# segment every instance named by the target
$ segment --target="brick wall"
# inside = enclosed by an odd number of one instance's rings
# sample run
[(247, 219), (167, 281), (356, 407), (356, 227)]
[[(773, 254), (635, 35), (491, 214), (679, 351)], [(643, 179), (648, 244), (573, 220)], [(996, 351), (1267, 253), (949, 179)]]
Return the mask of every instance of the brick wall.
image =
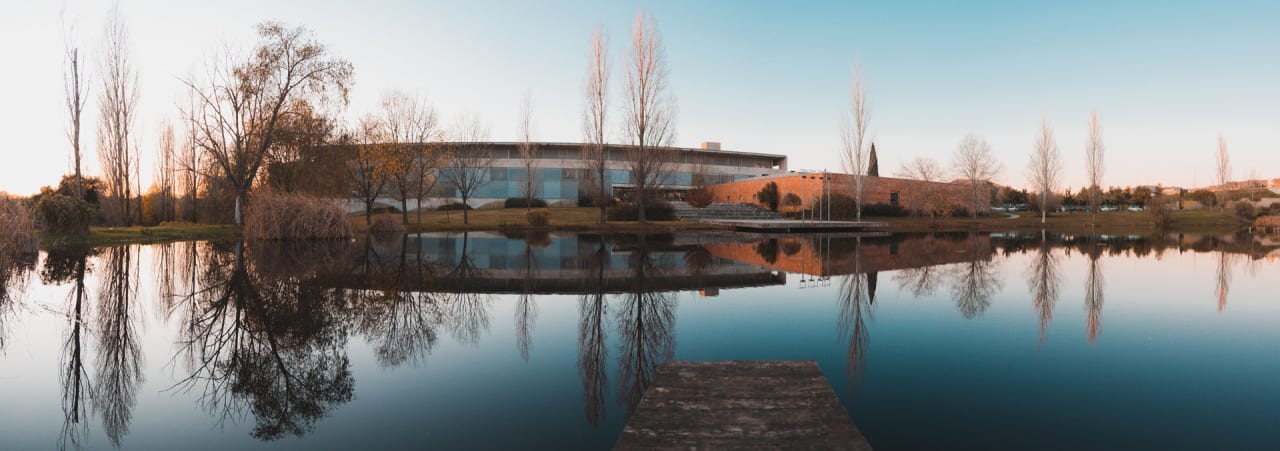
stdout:
[[(823, 182), (816, 177), (829, 175), (832, 179), (829, 183), (831, 192), (852, 197), (855, 179), (852, 175), (830, 173), (826, 174), (791, 174), (778, 176), (753, 178), (709, 187), (718, 202), (744, 202), (762, 205), (755, 196), (769, 181), (778, 183), (780, 197), (784, 198), (793, 192), (807, 205), (820, 196)], [(899, 204), (909, 209), (920, 202), (919, 193), (928, 187), (939, 193), (944, 205), (969, 206), (969, 186), (961, 183), (933, 183), (897, 178), (868, 176), (863, 178), (863, 204), (891, 204), (895, 193)], [(989, 195), (983, 195), (980, 201), (980, 211), (990, 210)]]

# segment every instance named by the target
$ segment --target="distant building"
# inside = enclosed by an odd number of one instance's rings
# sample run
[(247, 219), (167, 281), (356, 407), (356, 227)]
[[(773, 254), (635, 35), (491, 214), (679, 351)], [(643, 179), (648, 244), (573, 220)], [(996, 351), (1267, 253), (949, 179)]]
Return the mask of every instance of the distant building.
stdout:
[[(854, 176), (847, 174), (829, 172), (825, 173), (791, 173), (739, 180), (709, 187), (716, 202), (744, 202), (761, 204), (756, 196), (767, 183), (777, 183), (783, 209), (790, 209), (785, 200), (789, 197), (800, 201), (800, 205), (808, 205), (820, 198), (827, 192), (853, 197), (855, 182)], [(954, 207), (970, 208), (970, 188), (966, 183), (946, 182), (926, 182), (899, 178), (864, 176), (863, 181), (863, 205), (881, 204), (901, 207), (908, 210), (917, 208), (926, 189), (932, 190), (949, 212)], [(989, 211), (991, 206), (989, 192), (994, 186), (987, 184), (988, 195), (981, 196), (979, 203), (979, 212)]]

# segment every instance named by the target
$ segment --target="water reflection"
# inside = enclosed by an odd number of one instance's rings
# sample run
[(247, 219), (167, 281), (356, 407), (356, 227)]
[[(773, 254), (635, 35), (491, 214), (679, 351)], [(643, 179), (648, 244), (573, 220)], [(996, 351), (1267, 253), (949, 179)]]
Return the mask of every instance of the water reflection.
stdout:
[[(66, 298), (53, 307), (62, 330), (58, 368), (62, 413), (61, 447), (85, 446), (92, 415), (97, 415), (110, 446), (125, 447), (140, 396), (157, 376), (144, 370), (143, 338), (152, 329), (177, 331), (173, 354), (158, 357), (177, 378), (170, 393), (192, 393), (215, 425), (251, 423), (251, 436), (264, 441), (305, 435), (357, 395), (350, 347), (366, 344), (381, 368), (427, 367), (433, 352), (452, 340), (477, 348), (493, 328), (495, 304), (512, 307), (515, 348), (525, 363), (556, 349), (538, 348), (539, 301), (548, 312), (556, 312), (553, 293), (576, 296), (576, 363), (584, 428), (615, 424), (635, 409), (659, 365), (677, 356), (677, 316), (683, 292), (712, 297), (732, 288), (779, 286), (801, 279), (822, 301), (824, 325), (835, 316), (835, 331), (850, 390), (863, 383), (870, 362), (876, 309), (893, 308), (900, 297), (940, 298), (949, 316), (975, 322), (991, 312), (1006, 272), (1001, 263), (1011, 256), (1026, 260), (1026, 292), (1012, 293), (1021, 307), (1030, 299), (1039, 331), (1038, 343), (1044, 345), (1059, 296), (1073, 297), (1074, 273), (1083, 275), (1084, 327), (1089, 345), (1101, 336), (1107, 256), (1192, 252), (1211, 253), (1217, 258), (1216, 299), (1224, 310), (1236, 260), (1261, 261), (1272, 249), (1242, 239), (1184, 235), (1146, 237), (956, 234), (866, 237), (791, 237), (760, 239), (735, 235), (679, 236), (524, 235), (511, 237), (482, 233), (377, 236), (323, 243), (176, 243), (144, 247), (69, 248), (49, 250), (40, 269), (40, 284), (66, 286)], [(25, 310), (14, 295), (30, 266), (6, 272), (5, 296), (0, 296), (0, 348), (7, 329)], [(147, 324), (144, 308), (156, 308), (159, 325)], [(882, 272), (899, 288), (876, 287)], [(722, 308), (736, 306), (728, 294)], [(144, 301), (154, 291), (155, 305)]]

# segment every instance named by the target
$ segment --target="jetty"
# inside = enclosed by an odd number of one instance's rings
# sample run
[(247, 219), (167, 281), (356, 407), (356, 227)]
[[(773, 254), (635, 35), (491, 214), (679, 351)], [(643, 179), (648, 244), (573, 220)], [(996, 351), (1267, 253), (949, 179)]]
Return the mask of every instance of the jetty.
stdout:
[(658, 368), (652, 384), (629, 419), (614, 450), (667, 449), (823, 449), (868, 451), (872, 449), (841, 404), (815, 361), (747, 361), (669, 362)]

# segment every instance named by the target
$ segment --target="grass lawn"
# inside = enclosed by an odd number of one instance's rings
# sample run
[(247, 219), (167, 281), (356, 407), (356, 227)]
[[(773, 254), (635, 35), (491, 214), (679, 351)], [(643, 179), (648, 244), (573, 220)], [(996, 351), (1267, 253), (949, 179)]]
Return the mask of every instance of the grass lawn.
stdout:
[(88, 236), (68, 236), (41, 232), (40, 237), (41, 246), (46, 248), (54, 246), (73, 244), (78, 245), (106, 245), (128, 243), (149, 243), (185, 240), (208, 240), (233, 239), (240, 235), (239, 229), (233, 225), (181, 223), (164, 223), (158, 226), (108, 227), (91, 227)]
[[(928, 218), (916, 217), (863, 218), (867, 220), (889, 223), (891, 231), (994, 231), (1039, 230), (1042, 226), (1039, 214), (1031, 212), (1017, 212), (1018, 217), (1010, 218), (1008, 214), (998, 212), (988, 217), (979, 217), (976, 221), (969, 218), (939, 218), (934, 225)], [(1144, 233), (1153, 231), (1153, 221), (1149, 212), (1101, 212), (1096, 215), (1096, 225), (1091, 213), (1051, 213), (1042, 227), (1050, 231), (1065, 232)], [(1216, 209), (1175, 210), (1172, 214), (1172, 222), (1168, 231), (1211, 233), (1231, 233), (1248, 227), (1250, 222), (1238, 218), (1228, 210)]]

